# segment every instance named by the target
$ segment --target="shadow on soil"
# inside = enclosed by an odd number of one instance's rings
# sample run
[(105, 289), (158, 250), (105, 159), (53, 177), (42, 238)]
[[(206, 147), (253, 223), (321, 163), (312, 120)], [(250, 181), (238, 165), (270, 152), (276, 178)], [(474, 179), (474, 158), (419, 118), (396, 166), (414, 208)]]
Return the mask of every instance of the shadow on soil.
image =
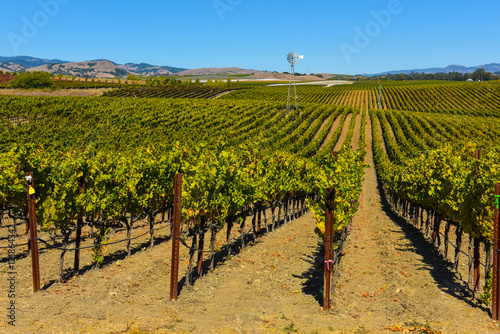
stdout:
[[(423, 261), (426, 265), (423, 269), (428, 269), (432, 276), (442, 291), (456, 298), (465, 302), (471, 306), (482, 309), (484, 311), (490, 313), (490, 309), (480, 305), (469, 290), (464, 282), (458, 278), (453, 269), (451, 262), (443, 256), (418, 228), (411, 224), (405, 219), (397, 214), (392, 208), (386, 197), (380, 180), (377, 180), (377, 185), (381, 198), (382, 209), (387, 215), (391, 219), (402, 229), (407, 239), (411, 241), (411, 249), (416, 253), (422, 256)], [(400, 246), (399, 250), (408, 250), (408, 248), (401, 248)]]
[[(305, 281), (302, 285), (302, 292), (309, 295), (313, 296), (317, 302), (321, 305), (323, 305), (323, 296), (324, 274), (324, 259), (325, 249), (323, 243), (319, 243), (318, 245), (312, 254), (305, 256), (303, 260), (310, 264), (310, 266), (308, 270), (299, 275), (292, 275), (296, 278), (305, 279)], [(332, 285), (332, 289), (333, 289), (335, 285)]]

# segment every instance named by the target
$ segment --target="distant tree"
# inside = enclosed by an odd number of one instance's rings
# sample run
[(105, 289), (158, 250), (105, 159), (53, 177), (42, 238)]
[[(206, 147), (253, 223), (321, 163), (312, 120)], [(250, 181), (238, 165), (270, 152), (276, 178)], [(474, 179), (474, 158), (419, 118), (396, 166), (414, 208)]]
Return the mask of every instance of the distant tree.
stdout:
[(486, 81), (493, 80), (493, 74), (489, 72), (487, 72), (482, 68), (478, 68), (472, 75), (472, 79), (475, 81)]
[(0, 74), (4, 74), (2, 70), (0, 70)]
[(226, 81), (227, 84), (227, 87), (230, 87), (231, 85), (231, 79), (228, 75), (227, 79), (227, 83)]
[(396, 74), (394, 78), (394, 80), (402, 81), (405, 80), (405, 75), (401, 73), (397, 74)]
[(36, 72), (24, 72), (17, 75), (14, 79), (9, 82), (9, 87), (23, 89), (45, 88), (49, 88), (53, 87), (53, 82), (51, 78), (49, 73), (45, 72), (40, 72), (34, 71)]
[(127, 80), (129, 80), (138, 81), (139, 79), (140, 78), (134, 75), (135, 74), (131, 74), (127, 76)]
[(195, 80), (195, 85), (200, 85), (200, 80), (201, 79), (197, 78)]
[[(443, 73), (444, 72), (436, 73), (431, 73), (427, 74), (423, 72), (421, 73), (415, 72), (413, 71), (408, 74), (394, 74), (388, 73), (381, 78), (384, 80), (437, 80), (460, 81), (464, 81), (471, 77), (467, 74), (463, 74), (459, 72), (455, 72)], [(492, 76), (487, 74), (483, 76), (488, 79), (481, 79), (483, 80), (491, 80)], [(373, 81), (377, 78), (372, 78)]]
[(448, 80), (457, 81), (465, 81), (465, 75), (461, 73), (454, 71), (455, 72), (450, 72), (448, 75)]
[(171, 78), (168, 82), (169, 85), (181, 85), (183, 83), (182, 80), (174, 79), (176, 78)]
[(145, 81), (146, 81), (146, 85), (156, 86), (166, 84), (166, 82), (164, 78), (160, 77), (147, 77)]

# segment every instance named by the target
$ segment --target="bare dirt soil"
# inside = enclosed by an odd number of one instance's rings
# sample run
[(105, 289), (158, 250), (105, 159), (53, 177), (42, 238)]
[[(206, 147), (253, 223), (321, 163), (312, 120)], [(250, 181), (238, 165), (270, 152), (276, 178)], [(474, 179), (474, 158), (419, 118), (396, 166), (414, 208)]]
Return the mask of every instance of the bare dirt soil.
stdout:
[(358, 150), (360, 137), (361, 131), (361, 120), (363, 111), (359, 112), (361, 113), (357, 113), (355, 126), (353, 130), (353, 134), (351, 142), (351, 146), (354, 151)]
[(350, 124), (352, 117), (353, 114), (351, 113), (346, 116), (343, 126), (342, 131), (340, 135), (334, 148), (334, 151), (340, 151), (340, 150), (342, 147), (347, 136)]
[(339, 127), (341, 120), (342, 116), (343, 115), (339, 114), (332, 125), (332, 126), (329, 132), (320, 148), (320, 149), (330, 141), (337, 128)]
[[(184, 246), (181, 252), (180, 293), (177, 301), (169, 301), (170, 259), (171, 245), (168, 228), (161, 231), (155, 247), (146, 250), (147, 236), (134, 242), (134, 250), (131, 258), (111, 246), (108, 251), (112, 255), (101, 268), (91, 268), (89, 253), (83, 259), (81, 276), (56, 284), (59, 251), (46, 250), (41, 256), (42, 280), (46, 285), (42, 292), (31, 294), (31, 260), (27, 256), (16, 261), (16, 327), (8, 326), (5, 314), (0, 323), (0, 332), (6, 333), (301, 333), (391, 333), (389, 329), (410, 331), (414, 326), (432, 328), (426, 333), (497, 333), (499, 325), (491, 320), (488, 311), (465, 293), (461, 284), (450, 270), (449, 265), (420, 232), (393, 212), (382, 195), (376, 178), (371, 148), (368, 144), (366, 174), (358, 212), (355, 216), (335, 282), (334, 305), (331, 311), (322, 311), (323, 259), (323, 241), (313, 233), (315, 222), (312, 214), (308, 214), (254, 241), (243, 250), (233, 249), (233, 257), (221, 259), (214, 271), (209, 271), (190, 288), (185, 282), (188, 253)], [(7, 313), (7, 264), (4, 260), (0, 265), (1, 287), (0, 302), (2, 312)], [(367, 142), (371, 144), (371, 133), (368, 125), (366, 129)], [(122, 238), (125, 232), (117, 232), (114, 238)], [(4, 237), (6, 229), (2, 227), (0, 237)], [(18, 243), (26, 241), (20, 237)]]

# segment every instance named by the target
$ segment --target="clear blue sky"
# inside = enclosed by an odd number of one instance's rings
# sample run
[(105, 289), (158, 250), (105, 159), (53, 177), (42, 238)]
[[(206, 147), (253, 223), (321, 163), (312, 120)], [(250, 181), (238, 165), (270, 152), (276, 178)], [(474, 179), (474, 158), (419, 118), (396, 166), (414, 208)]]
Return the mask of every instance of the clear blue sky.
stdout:
[(288, 1), (274, 0), (162, 0), (141, 1), (120, 0), (1, 0), (3, 14), (0, 23), (0, 56), (23, 55), (77, 61), (105, 58), (120, 63), (139, 62), (188, 68), (234, 66), (248, 69), (289, 71), (286, 56), (288, 52), (295, 51), (306, 56), (296, 66), (296, 72), (324, 72), (349, 74), (382, 72), (390, 70), (435, 67), (457, 64), (471, 66), (500, 62), (500, 0), (455, 1), (441, 0), (357, 0), (353, 1), (331, 0)]

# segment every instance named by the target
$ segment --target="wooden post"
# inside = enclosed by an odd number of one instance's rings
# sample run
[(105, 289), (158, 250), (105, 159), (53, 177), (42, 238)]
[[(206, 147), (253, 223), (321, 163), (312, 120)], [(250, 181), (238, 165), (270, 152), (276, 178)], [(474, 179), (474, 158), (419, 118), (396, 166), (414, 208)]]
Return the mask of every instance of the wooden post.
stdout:
[[(500, 281), (499, 277), (500, 265), (500, 249), (499, 240), (500, 236), (499, 229), (500, 212), (498, 202), (496, 202), (494, 213), (494, 225), (493, 248), (493, 276), (492, 299), (492, 320), (500, 320), (500, 309), (498, 304), (500, 300)], [(495, 184), (495, 190), (496, 200), (500, 201), (498, 197), (500, 194), (500, 183)]]
[(205, 234), (206, 224), (205, 217), (202, 217), (200, 228), (201, 234), (200, 232), (198, 243), (198, 253), (197, 270), (197, 274), (199, 278), (201, 278), (203, 274), (202, 266), (203, 262), (203, 257)]
[(324, 299), (323, 306), (324, 310), (331, 309), (331, 274), (333, 267), (333, 229), (334, 221), (335, 199), (335, 191), (332, 189), (328, 189), (328, 193), (326, 201), (325, 233), (325, 252), (324, 275)]
[[(327, 192), (326, 205), (325, 228), (325, 249), (324, 272), (324, 294), (323, 309), (327, 310), (331, 308), (331, 274), (333, 270), (333, 239), (334, 237), (333, 228), (335, 221), (334, 213), (335, 209), (335, 189), (328, 189)], [(333, 152), (334, 159), (337, 160), (338, 152)]]
[(32, 263), (33, 291), (36, 292), (40, 291), (40, 281), (39, 264), (38, 243), (37, 236), (36, 213), (36, 208), (35, 191), (33, 173), (31, 172), (26, 173), (27, 189), (28, 197), (27, 195), (28, 204), (29, 226), (30, 236), (30, 240)]
[(172, 233), (172, 250), (171, 273), (170, 300), (177, 300), (178, 294), (178, 282), (179, 260), (179, 239), (180, 235), (181, 213), (182, 180), (182, 174), (176, 174), (175, 177), (174, 210), (174, 215)]
[(478, 238), (474, 238), (473, 260), (473, 265), (474, 271), (473, 273), (474, 277), (473, 290), (474, 292), (478, 290), (480, 282), (479, 283), (480, 277), (480, 239)]
[(439, 227), (439, 222), (440, 218), (436, 212), (434, 214), (434, 221), (432, 237), (432, 241), (434, 245), (436, 245), (437, 237), (438, 239)]
[(75, 245), (74, 266), (74, 274), (79, 277), (80, 260), (80, 256), (81, 236), (83, 224), (83, 219), (78, 217), (77, 221), (76, 240)]

